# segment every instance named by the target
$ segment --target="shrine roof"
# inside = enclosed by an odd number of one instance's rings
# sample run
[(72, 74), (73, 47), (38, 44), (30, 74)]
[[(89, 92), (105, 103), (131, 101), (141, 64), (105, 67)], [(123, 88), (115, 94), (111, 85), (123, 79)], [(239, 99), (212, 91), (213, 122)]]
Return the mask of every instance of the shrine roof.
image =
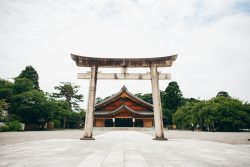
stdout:
[(159, 67), (168, 67), (172, 66), (173, 60), (174, 62), (177, 58), (177, 54), (169, 56), (160, 57), (146, 58), (106, 58), (90, 57), (82, 56), (74, 54), (71, 54), (72, 59), (75, 61), (77, 66), (84, 67), (98, 66), (101, 67), (151, 67), (151, 66), (156, 64)]
[(125, 109), (135, 114), (142, 115), (150, 116), (154, 115), (152, 111), (136, 111), (129, 107), (125, 105), (123, 105), (121, 106), (115, 110), (110, 112), (111, 111), (99, 111), (94, 113), (94, 115), (98, 115), (102, 116), (115, 114), (120, 112), (124, 109)]
[(148, 103), (141, 99), (136, 96), (127, 90), (126, 86), (123, 86), (119, 92), (113, 95), (105, 100), (101, 102), (96, 104), (95, 106), (95, 110), (96, 110), (114, 101), (118, 99), (122, 93), (125, 93), (129, 95), (130, 99), (141, 104), (142, 105), (150, 109), (151, 110), (153, 110), (153, 105), (149, 103)]

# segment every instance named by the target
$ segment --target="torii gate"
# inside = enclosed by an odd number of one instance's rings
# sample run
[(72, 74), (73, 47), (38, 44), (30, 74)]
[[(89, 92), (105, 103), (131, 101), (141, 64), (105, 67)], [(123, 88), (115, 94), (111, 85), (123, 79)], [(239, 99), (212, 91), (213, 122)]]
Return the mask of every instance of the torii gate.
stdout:
[[(171, 78), (171, 74), (167, 73), (159, 73), (157, 70), (158, 67), (168, 67), (172, 66), (173, 61), (175, 61), (178, 54), (169, 56), (162, 57), (148, 58), (101, 58), (81, 56), (73, 54), (71, 54), (72, 59), (75, 61), (77, 66), (84, 67), (91, 67), (91, 72), (83, 73), (78, 73), (77, 78), (80, 79), (90, 79), (89, 92), (88, 99), (88, 103), (86, 115), (84, 131), (84, 135), (80, 140), (92, 140), (94, 139), (92, 135), (93, 129), (93, 121), (95, 101), (96, 89), (97, 79), (109, 79), (132, 80), (151, 80), (152, 88), (153, 105), (154, 113), (154, 122), (156, 137), (153, 139), (158, 140), (168, 140), (164, 136), (162, 116), (162, 109), (160, 97), (159, 82), (158, 80), (166, 80)], [(150, 67), (150, 73), (127, 73), (127, 68), (131, 67)], [(123, 69), (121, 73), (98, 73), (98, 67), (102, 67), (115, 68), (119, 67)]]

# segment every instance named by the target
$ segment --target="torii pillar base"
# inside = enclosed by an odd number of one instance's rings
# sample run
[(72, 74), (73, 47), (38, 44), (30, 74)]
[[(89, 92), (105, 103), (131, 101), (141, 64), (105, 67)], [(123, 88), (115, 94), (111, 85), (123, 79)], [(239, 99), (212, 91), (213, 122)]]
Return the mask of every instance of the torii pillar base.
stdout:
[(167, 141), (168, 139), (164, 137), (163, 138), (161, 137), (157, 138), (153, 138), (153, 140), (156, 140)]
[(80, 140), (95, 140), (95, 138), (91, 138), (84, 137), (80, 138)]

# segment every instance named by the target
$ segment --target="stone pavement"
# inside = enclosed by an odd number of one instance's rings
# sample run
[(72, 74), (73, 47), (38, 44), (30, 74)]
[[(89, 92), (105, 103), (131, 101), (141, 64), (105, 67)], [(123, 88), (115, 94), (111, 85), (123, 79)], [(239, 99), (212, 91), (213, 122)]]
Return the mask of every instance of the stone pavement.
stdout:
[(0, 146), (0, 166), (32, 166), (36, 167), (59, 166), (64, 166), (95, 167), (125, 167), (132, 167), (149, 166), (153, 167), (182, 166), (245, 166), (250, 166), (250, 145), (235, 145), (192, 139), (174, 139), (166, 141), (158, 141), (152, 140), (152, 136), (138, 132), (132, 131), (114, 131), (95, 136), (96, 140), (83, 140), (85, 141), (74, 139), (52, 139), (4, 146)]

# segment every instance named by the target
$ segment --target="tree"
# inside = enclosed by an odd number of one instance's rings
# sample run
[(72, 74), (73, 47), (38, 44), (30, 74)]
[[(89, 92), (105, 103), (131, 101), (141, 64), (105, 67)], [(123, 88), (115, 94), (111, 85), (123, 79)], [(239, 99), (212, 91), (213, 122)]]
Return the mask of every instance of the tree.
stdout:
[(37, 71), (31, 66), (26, 66), (26, 67), (17, 78), (25, 78), (31, 80), (33, 84), (33, 88), (38, 89), (39, 89), (39, 77)]
[(177, 125), (177, 128), (186, 129), (187, 129), (191, 128), (192, 124), (194, 125), (201, 124), (201, 112), (200, 110), (205, 103), (205, 101), (200, 101), (202, 102), (191, 102), (186, 104), (178, 109), (173, 115), (173, 123)]
[(13, 94), (17, 94), (25, 92), (30, 91), (33, 89), (34, 89), (33, 84), (31, 80), (26, 78), (16, 78), (13, 86)]
[(225, 97), (230, 97), (228, 92), (224, 91), (221, 91), (217, 93), (216, 97), (222, 96)]
[(201, 100), (193, 98), (184, 98), (183, 101), (184, 104), (194, 102), (200, 102)]
[(0, 78), (0, 101), (1, 99), (3, 100), (7, 100), (5, 101), (9, 103), (11, 99), (12, 93), (13, 83), (10, 82), (6, 80)]
[(152, 94), (151, 93), (141, 94), (143, 93), (138, 93), (134, 95), (145, 101), (148, 103), (153, 104)]
[(174, 111), (176, 111), (177, 108), (183, 104), (183, 96), (181, 90), (180, 91), (179, 86), (177, 82), (173, 81), (174, 82), (170, 82), (168, 86), (165, 90), (165, 95), (163, 99), (163, 103), (164, 107)]
[(95, 102), (96, 104), (100, 103), (109, 98), (111, 97), (109, 96), (108, 96), (104, 98), (98, 97), (96, 98)]
[(7, 111), (8, 107), (8, 103), (5, 102), (5, 100), (0, 100), (0, 121), (2, 121), (6, 118), (5, 111)]
[(53, 97), (64, 99), (68, 104), (68, 108), (72, 111), (80, 111), (80, 107), (78, 103), (79, 102), (83, 102), (83, 95), (79, 94), (78, 95), (79, 88), (80, 87), (69, 82), (61, 82), (62, 85), (53, 87), (60, 92), (58, 93), (53, 93)]
[(218, 131), (237, 131), (241, 129), (245, 129), (249, 128), (250, 116), (250, 109), (247, 104), (243, 104), (240, 100), (226, 97), (222, 96), (218, 96), (207, 101), (203, 101), (187, 103), (183, 106), (178, 109), (173, 115), (173, 121), (177, 126), (179, 128), (189, 128), (191, 123), (195, 125), (199, 124), (202, 129), (215, 129)]
[(28, 91), (17, 94), (13, 96), (12, 103), (12, 113), (16, 114), (21, 120), (23, 122), (27, 124), (39, 124), (41, 128), (43, 128), (45, 123), (50, 119), (52, 118), (52, 114), (53, 112), (52, 107), (53, 107), (48, 99), (48, 97), (41, 91), (34, 89), (29, 91)]
[(161, 97), (163, 110), (163, 114), (165, 117), (166, 122), (163, 124), (172, 124), (172, 117), (173, 113), (175, 113), (178, 107), (182, 106), (184, 103), (184, 99), (181, 91), (177, 82), (173, 81), (174, 82), (170, 82), (168, 86), (165, 90), (165, 92), (161, 92)]

